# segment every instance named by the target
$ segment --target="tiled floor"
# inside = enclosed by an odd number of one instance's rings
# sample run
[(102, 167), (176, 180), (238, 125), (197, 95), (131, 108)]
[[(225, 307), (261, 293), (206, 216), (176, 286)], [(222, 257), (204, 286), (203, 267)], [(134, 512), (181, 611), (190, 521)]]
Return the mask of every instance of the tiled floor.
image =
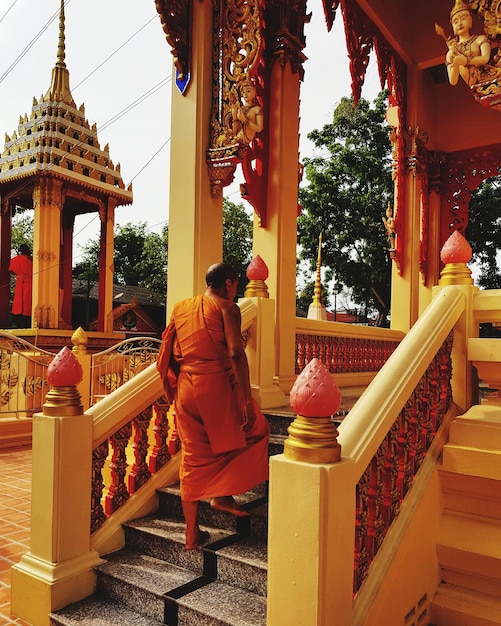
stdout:
[(27, 625), (27, 623), (10, 614), (10, 586), (11, 574), (10, 569), (29, 548), (30, 534), (31, 486), (31, 448), (20, 448), (4, 450), (0, 449), (0, 626), (11, 625)]

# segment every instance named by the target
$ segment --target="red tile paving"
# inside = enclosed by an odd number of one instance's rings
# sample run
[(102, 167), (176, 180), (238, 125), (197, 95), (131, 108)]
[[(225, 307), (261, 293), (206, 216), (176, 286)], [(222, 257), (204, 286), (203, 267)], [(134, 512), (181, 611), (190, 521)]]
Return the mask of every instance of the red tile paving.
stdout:
[(29, 626), (27, 622), (13, 616), (10, 611), (10, 601), (11, 567), (18, 562), (21, 556), (29, 550), (30, 531), (31, 495), (31, 478), (32, 456), (30, 447), (0, 450), (1, 483), (0, 488), (0, 626), (12, 625)]

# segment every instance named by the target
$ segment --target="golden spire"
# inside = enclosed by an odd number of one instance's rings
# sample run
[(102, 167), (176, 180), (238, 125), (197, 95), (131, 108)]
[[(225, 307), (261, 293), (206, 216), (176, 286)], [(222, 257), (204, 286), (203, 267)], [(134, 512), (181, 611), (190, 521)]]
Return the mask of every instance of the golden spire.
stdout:
[(66, 67), (65, 60), (65, 19), (64, 8), (65, 0), (60, 0), (59, 34), (56, 64), (52, 71), (52, 76), (51, 85), (47, 93), (45, 94), (44, 101), (49, 101), (64, 102), (72, 106), (76, 106), (71, 94), (69, 80), (69, 72)]
[(321, 253), (322, 235), (320, 232), (319, 239), (319, 245), (317, 259), (316, 277), (314, 291), (313, 302), (315, 306), (321, 306)]
[(327, 319), (325, 306), (322, 304), (321, 275), (321, 255), (322, 233), (319, 236), (319, 246), (317, 260), (316, 276), (313, 299), (309, 307), (308, 314), (308, 319), (316, 319), (325, 320)]

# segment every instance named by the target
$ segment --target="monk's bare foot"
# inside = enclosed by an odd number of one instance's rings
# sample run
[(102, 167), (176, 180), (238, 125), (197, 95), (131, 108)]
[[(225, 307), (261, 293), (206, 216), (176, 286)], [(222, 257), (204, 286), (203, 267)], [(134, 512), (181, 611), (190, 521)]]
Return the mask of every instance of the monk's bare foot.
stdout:
[(214, 509), (230, 513), (236, 516), (241, 517), (245, 517), (251, 515), (247, 511), (238, 506), (232, 496), (227, 496), (223, 497), (217, 497), (212, 499), (210, 503), (211, 507)]
[(196, 536), (192, 539), (191, 537), (189, 540), (187, 535), (186, 540), (185, 549), (190, 551), (195, 549), (201, 546), (208, 541), (210, 535), (208, 531), (203, 531), (199, 530)]

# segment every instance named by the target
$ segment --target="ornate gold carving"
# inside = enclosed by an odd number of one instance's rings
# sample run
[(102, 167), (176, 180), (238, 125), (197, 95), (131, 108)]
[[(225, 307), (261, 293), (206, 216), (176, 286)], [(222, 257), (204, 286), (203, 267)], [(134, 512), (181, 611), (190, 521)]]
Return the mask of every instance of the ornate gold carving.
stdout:
[(412, 172), (415, 175), (421, 173), (426, 165), (424, 155), (424, 147), (428, 140), (428, 135), (417, 127), (414, 128), (408, 127), (405, 136), (405, 151), (408, 171)]
[(37, 251), (36, 255), (38, 260), (41, 261), (47, 262), (51, 262), (55, 261), (57, 257), (55, 253), (50, 251)]
[(53, 305), (44, 305), (38, 304), (35, 309), (33, 320), (34, 326), (36, 328), (57, 328), (56, 319), (56, 315), (55, 310)]
[(257, 93), (257, 67), (261, 57), (263, 43), (262, 38), (262, 0), (251, 2), (244, 0), (236, 0), (230, 3), (219, 0), (214, 9), (214, 75), (213, 79), (214, 89), (210, 136), (210, 145), (207, 155), (212, 197), (220, 197), (223, 187), (231, 182), (237, 165), (245, 156), (246, 148), (263, 128), (263, 115), (262, 104)]
[(156, 8), (160, 16), (162, 27), (168, 43), (171, 47), (171, 53), (173, 56), (173, 62), (178, 74), (178, 79), (185, 80), (189, 73), (189, 49), (190, 27), (190, 7), (191, 3), (187, 0), (155, 0)]
[(11, 357), (6, 351), (0, 351), (0, 405), (4, 405), (8, 404), (12, 393), (12, 389), (17, 386), (19, 377), (17, 370), (11, 367)]
[(304, 75), (303, 64), (307, 58), (302, 51), (306, 44), (304, 32), (304, 24), (310, 21), (312, 15), (307, 13), (306, 0), (294, 0), (290, 2), (283, 2), (283, 0), (267, 0), (265, 16), (267, 34), (266, 39), (266, 48), (272, 59), (277, 60), (282, 67), (289, 63), (293, 73), (299, 73), (302, 81)]
[(78, 327), (73, 334), (71, 338), (73, 345), (72, 352), (77, 353), (85, 354), (87, 350), (88, 340), (88, 336), (86, 332), (80, 327)]

